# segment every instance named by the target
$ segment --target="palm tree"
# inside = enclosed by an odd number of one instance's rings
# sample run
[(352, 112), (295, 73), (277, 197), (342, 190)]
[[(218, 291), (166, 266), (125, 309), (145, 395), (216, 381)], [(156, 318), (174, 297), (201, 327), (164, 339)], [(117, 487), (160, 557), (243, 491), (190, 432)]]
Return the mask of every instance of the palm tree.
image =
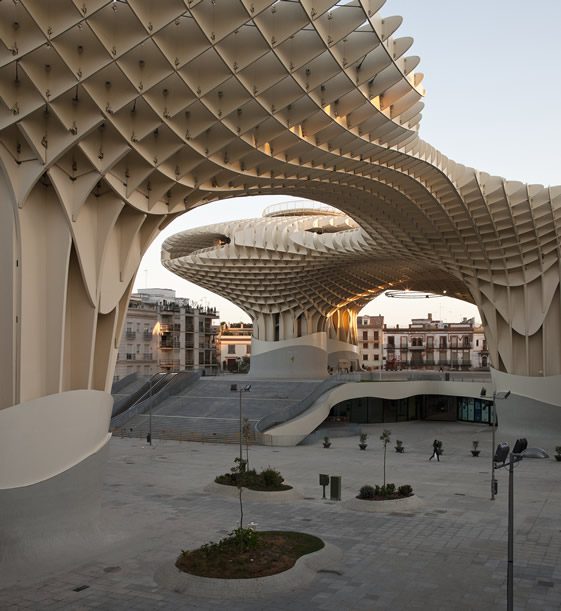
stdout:
[(384, 489), (386, 484), (386, 454), (387, 446), (391, 441), (390, 437), (391, 431), (387, 429), (384, 429), (382, 434), (379, 439), (383, 441), (384, 448), (384, 452), (383, 473), (383, 483)]

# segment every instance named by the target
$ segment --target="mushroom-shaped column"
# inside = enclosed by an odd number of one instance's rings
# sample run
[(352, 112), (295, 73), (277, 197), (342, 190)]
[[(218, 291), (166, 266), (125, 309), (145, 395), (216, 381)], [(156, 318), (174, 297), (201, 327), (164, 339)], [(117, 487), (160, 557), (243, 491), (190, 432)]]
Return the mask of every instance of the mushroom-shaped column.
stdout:
[(382, 289), (375, 272), (375, 265), (365, 263), (365, 235), (352, 219), (335, 209), (327, 206), (310, 208), (299, 202), (266, 211), (263, 218), (205, 227), (180, 233), (168, 239), (163, 245), (162, 263), (170, 270), (233, 301), (251, 316), (254, 328), (252, 346), (251, 375), (259, 377), (306, 378), (321, 378), (327, 376), (328, 368), (352, 370), (358, 367), (356, 313)]

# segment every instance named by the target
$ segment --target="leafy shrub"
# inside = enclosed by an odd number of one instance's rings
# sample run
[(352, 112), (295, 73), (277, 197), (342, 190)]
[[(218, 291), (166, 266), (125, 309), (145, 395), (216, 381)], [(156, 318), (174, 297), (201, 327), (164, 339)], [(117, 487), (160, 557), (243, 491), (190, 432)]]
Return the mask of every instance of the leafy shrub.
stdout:
[(268, 468), (263, 470), (260, 474), (264, 484), (267, 487), (278, 487), (282, 485), (284, 481), (284, 477), (280, 473), (279, 471), (269, 466)]
[(259, 539), (259, 533), (255, 529), (250, 527), (251, 528), (238, 528), (231, 532), (228, 539), (235, 539), (239, 543), (241, 537), (243, 546), (246, 549), (253, 549), (257, 546)]
[(255, 469), (239, 471), (239, 458), (234, 462), (238, 463), (231, 470), (231, 472), (216, 477), (214, 482), (224, 485), (240, 487), (246, 487), (255, 490), (268, 490), (272, 491), (287, 490), (292, 487), (284, 484), (284, 478), (279, 471), (271, 467), (266, 468), (258, 474)]
[(410, 496), (413, 492), (411, 485), (403, 485), (396, 489), (396, 485), (392, 483), (389, 483), (384, 486), (377, 485), (373, 486), (369, 485), (365, 485), (361, 487), (357, 498), (367, 500), (372, 500), (395, 499)]
[(373, 486), (369, 485), (365, 485), (360, 488), (358, 498), (363, 499), (373, 499), (376, 494), (375, 489)]
[(394, 483), (387, 483), (385, 487), (385, 490), (383, 496), (391, 496), (395, 493), (396, 487)]
[(413, 488), (409, 485), (401, 485), (403, 486), (399, 486), (398, 491), (399, 495), (403, 497), (410, 496), (413, 492)]

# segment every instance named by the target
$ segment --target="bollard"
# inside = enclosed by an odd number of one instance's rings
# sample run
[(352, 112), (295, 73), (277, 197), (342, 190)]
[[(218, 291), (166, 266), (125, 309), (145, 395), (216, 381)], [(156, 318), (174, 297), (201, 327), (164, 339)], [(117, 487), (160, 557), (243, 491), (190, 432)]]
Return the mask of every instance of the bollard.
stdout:
[(330, 481), (330, 499), (340, 501), (341, 499), (341, 480), (342, 480), (341, 476), (331, 476)]

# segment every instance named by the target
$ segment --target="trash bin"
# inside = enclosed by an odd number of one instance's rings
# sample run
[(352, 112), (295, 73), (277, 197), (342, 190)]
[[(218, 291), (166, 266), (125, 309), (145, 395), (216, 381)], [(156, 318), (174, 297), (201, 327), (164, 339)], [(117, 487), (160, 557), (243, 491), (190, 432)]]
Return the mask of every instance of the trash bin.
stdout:
[(230, 389), (232, 391), (237, 391), (238, 389), (237, 384), (231, 384)]
[(340, 501), (341, 499), (341, 484), (342, 476), (331, 476), (330, 481), (330, 499)]

